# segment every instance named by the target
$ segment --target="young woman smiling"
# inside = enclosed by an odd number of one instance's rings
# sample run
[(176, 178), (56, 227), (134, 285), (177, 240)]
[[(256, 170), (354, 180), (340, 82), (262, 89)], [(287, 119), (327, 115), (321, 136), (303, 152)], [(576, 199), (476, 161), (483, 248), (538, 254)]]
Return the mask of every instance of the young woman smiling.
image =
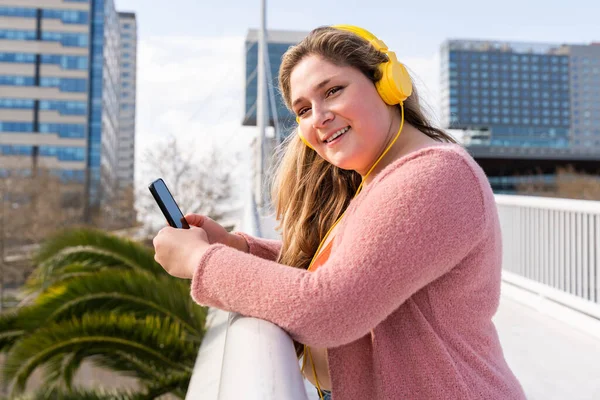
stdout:
[(271, 321), (289, 332), (304, 360), (303, 373), (315, 385), (322, 399), (461, 399), (524, 399), (523, 390), (506, 363), (492, 319), (500, 303), (501, 235), (494, 197), (484, 173), (464, 149), (443, 131), (432, 126), (424, 115), (406, 69), (377, 37), (358, 27), (338, 26), (314, 29), (301, 43), (290, 48), (283, 58), (279, 78), (283, 99), (298, 118), (297, 134), (289, 135), (273, 188), (273, 200), (283, 240), (269, 241), (241, 233), (229, 234), (211, 219), (198, 215), (187, 215), (191, 230), (162, 229), (154, 240), (157, 261), (172, 275), (192, 279), (192, 296), (198, 303)]

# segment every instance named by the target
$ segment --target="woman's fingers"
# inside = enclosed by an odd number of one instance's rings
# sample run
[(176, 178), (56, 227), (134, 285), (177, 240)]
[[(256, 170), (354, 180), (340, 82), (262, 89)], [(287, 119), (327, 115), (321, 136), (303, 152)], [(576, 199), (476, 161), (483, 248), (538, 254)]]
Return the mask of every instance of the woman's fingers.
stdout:
[(198, 227), (202, 227), (206, 219), (206, 216), (198, 214), (188, 214), (184, 216), (189, 225), (192, 225)]

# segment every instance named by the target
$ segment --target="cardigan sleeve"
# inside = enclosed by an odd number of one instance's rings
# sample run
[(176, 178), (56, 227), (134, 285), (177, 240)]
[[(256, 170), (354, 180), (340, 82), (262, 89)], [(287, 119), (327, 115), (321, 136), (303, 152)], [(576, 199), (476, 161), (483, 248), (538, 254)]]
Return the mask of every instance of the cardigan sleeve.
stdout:
[(482, 238), (487, 213), (493, 210), (484, 208), (483, 187), (465, 156), (455, 151), (427, 151), (387, 167), (352, 204), (329, 259), (315, 272), (289, 267), (220, 245), (212, 245), (203, 256), (193, 276), (191, 294), (198, 303), (271, 321), (285, 330), (299, 342), (318, 347), (335, 347), (357, 340), (381, 322), (412, 295), (459, 264)]
[(266, 239), (252, 236), (243, 232), (232, 232), (236, 235), (240, 236), (245, 239), (249, 249), (249, 253), (255, 256), (268, 260), (275, 261), (278, 259), (282, 244), (279, 240)]

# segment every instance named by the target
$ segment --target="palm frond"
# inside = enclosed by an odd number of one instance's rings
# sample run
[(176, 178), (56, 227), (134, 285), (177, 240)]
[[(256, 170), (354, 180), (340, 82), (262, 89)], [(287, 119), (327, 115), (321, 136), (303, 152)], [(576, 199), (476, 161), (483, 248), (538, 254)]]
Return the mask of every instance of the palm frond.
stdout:
[(8, 350), (13, 346), (16, 341), (20, 339), (25, 332), (19, 324), (20, 321), (19, 314), (20, 309), (14, 309), (0, 314), (0, 353), (9, 351)]
[(152, 315), (169, 318), (180, 323), (196, 341), (200, 342), (204, 334), (207, 309), (196, 304), (189, 295), (189, 283), (182, 280), (176, 280), (166, 277), (158, 277), (136, 271), (104, 271), (51, 286), (39, 296), (34, 306), (27, 311), (27, 317), (22, 326), (27, 329), (37, 326), (47, 321), (57, 321), (81, 316), (92, 310), (96, 312), (107, 312), (131, 314), (141, 317)]
[(53, 276), (53, 271), (74, 263), (85, 263), (92, 266), (100, 264), (107, 266), (115, 266), (148, 271), (153, 274), (162, 275), (167, 274), (154, 259), (154, 255), (151, 249), (131, 240), (94, 229), (86, 228), (80, 228), (61, 232), (47, 240), (34, 258), (38, 268), (35, 278), (30, 282), (30, 286), (40, 285)]
[(44, 388), (32, 394), (15, 397), (10, 398), (14, 400), (137, 400), (141, 400), (140, 393), (129, 391), (123, 391), (119, 392), (115, 391), (108, 391), (101, 389), (86, 389), (66, 390), (58, 388)]
[(79, 350), (72, 353), (65, 357), (61, 366), (61, 370), (60, 375), (67, 389), (72, 390), (72, 383), (75, 375), (81, 366), (81, 365), (87, 356), (87, 352)]
[(94, 359), (93, 362), (95, 366), (117, 372), (122, 375), (136, 378), (143, 382), (147, 382), (151, 383), (163, 377), (165, 372), (164, 368), (156, 368), (152, 365), (148, 364), (146, 360), (138, 358), (133, 354), (120, 351), (115, 351), (111, 353), (111, 357), (99, 357)]
[(177, 374), (174, 374), (157, 379), (154, 383), (147, 387), (146, 390), (144, 399), (154, 399), (166, 394), (171, 393), (181, 398), (184, 398), (191, 378), (191, 373), (181, 373)]
[(167, 319), (149, 316), (142, 320), (137, 319), (133, 316), (110, 314), (89, 314), (83, 316), (81, 320), (73, 320), (54, 323), (38, 330), (15, 344), (8, 355), (5, 363), (4, 376), (11, 385), (15, 394), (20, 393), (24, 388), (29, 377), (37, 367), (48, 366), (47, 362), (60, 354), (68, 354), (76, 352), (84, 352), (87, 356), (96, 359), (108, 359), (116, 352), (130, 353), (159, 369), (168, 370), (172, 373), (191, 372), (199, 345), (185, 341), (186, 333), (180, 324)]
[[(44, 265), (45, 271), (40, 267), (34, 270), (23, 288), (25, 292), (33, 293), (50, 285), (76, 278), (93, 274), (104, 269), (131, 269), (120, 264), (115, 264), (113, 258), (96, 257), (96, 254), (90, 255), (92, 259), (81, 260), (72, 262), (71, 258), (83, 258), (86, 253), (76, 253), (78, 254), (65, 256), (64, 260), (55, 260), (49, 261)], [(56, 265), (52, 266), (49, 264), (56, 261)]]

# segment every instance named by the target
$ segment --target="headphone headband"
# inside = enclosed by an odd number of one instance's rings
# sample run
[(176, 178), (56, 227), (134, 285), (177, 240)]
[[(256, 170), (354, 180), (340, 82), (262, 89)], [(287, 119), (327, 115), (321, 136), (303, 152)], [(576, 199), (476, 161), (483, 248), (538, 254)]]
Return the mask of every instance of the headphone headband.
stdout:
[[(388, 61), (384, 62), (379, 65), (379, 69), (381, 73), (381, 79), (375, 83), (377, 91), (384, 102), (389, 105), (401, 104), (412, 94), (412, 81), (404, 65), (398, 61), (394, 52), (390, 51), (385, 43), (367, 30), (353, 25), (333, 25), (332, 28), (353, 33), (358, 36), (367, 41), (379, 51), (383, 53), (388, 57)], [(298, 127), (298, 133), (303, 142), (309, 147), (313, 148), (302, 135)]]

